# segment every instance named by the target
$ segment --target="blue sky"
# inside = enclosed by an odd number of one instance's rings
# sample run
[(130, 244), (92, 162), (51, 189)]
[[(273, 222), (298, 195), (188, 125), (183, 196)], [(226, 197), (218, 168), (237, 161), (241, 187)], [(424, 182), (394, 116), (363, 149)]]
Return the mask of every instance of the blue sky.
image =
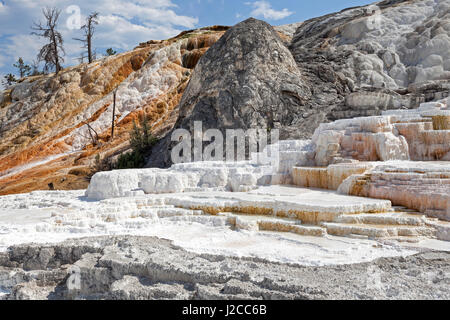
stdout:
[(244, 1), (230, 0), (191, 0), (187, 1), (171, 0), (27, 0), (0, 0), (0, 76), (15, 71), (12, 65), (20, 55), (27, 62), (31, 64), (43, 42), (30, 34), (30, 27), (34, 21), (42, 20), (41, 8), (48, 6), (56, 6), (62, 10), (59, 28), (65, 39), (66, 56), (64, 66), (75, 65), (81, 52), (80, 44), (71, 38), (82, 36), (76, 26), (90, 13), (94, 11), (100, 12), (100, 21), (94, 40), (94, 45), (98, 54), (102, 54), (107, 48), (112, 47), (120, 52), (131, 49), (140, 43), (152, 39), (165, 39), (175, 35), (183, 30), (212, 25), (233, 25), (251, 16), (264, 20), (273, 25), (279, 25), (303, 21), (308, 19), (354, 6), (370, 4), (372, 0), (298, 0), (294, 1), (282, 0), (248, 0)]

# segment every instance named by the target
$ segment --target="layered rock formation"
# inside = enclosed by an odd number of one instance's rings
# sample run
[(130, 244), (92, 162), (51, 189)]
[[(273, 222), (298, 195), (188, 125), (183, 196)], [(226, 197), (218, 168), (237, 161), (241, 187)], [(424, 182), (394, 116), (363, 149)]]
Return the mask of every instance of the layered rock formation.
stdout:
[(425, 213), (429, 216), (435, 217), (446, 220), (450, 220), (450, 168), (448, 162), (444, 163), (407, 162), (400, 162), (396, 163), (378, 164), (372, 169), (360, 175), (354, 175), (349, 178), (339, 187), (339, 191), (343, 193), (374, 198), (388, 199), (397, 205), (402, 205)]
[(448, 100), (441, 101), (422, 104), (418, 109), (406, 110), (395, 110), (384, 112), (382, 116), (340, 120), (327, 124), (321, 124), (316, 131), (312, 139), (316, 147), (315, 161), (317, 166), (325, 166), (329, 164), (351, 159), (365, 161), (407, 160), (420, 161), (434, 161), (439, 160), (450, 161), (450, 132), (447, 128), (447, 118), (450, 114), (450, 107), (447, 106)]
[[(385, 109), (416, 108), (422, 103), (446, 97), (449, 93), (449, 34), (448, 19), (449, 9), (447, 1), (383, 1), (374, 6), (357, 7), (292, 25), (273, 28), (263, 22), (251, 19), (231, 28), (219, 26), (187, 31), (172, 39), (143, 43), (133, 51), (86, 65), (65, 69), (58, 77), (50, 76), (28, 78), (0, 94), (1, 139), (0, 146), (0, 194), (48, 189), (49, 182), (57, 189), (85, 188), (92, 164), (96, 156), (113, 159), (128, 149), (127, 137), (134, 118), (144, 113), (150, 116), (154, 131), (162, 140), (148, 160), (148, 166), (170, 167), (170, 132), (174, 128), (192, 129), (193, 120), (203, 120), (205, 128), (214, 127), (218, 129), (260, 127), (281, 129), (281, 139), (309, 139), (319, 124), (343, 118), (380, 115)], [(109, 136), (112, 113), (112, 90), (118, 88), (117, 134), (113, 141)], [(448, 119), (444, 116), (434, 119), (434, 126), (448, 128)], [(393, 138), (385, 135), (383, 144), (389, 144)], [(213, 44), (227, 31), (227, 35), (217, 45)], [(189, 87), (181, 100), (188, 81)], [(429, 152), (437, 154), (439, 150)]]
[[(333, 189), (348, 194), (391, 200), (395, 205), (402, 205), (425, 213), (430, 216), (450, 220), (450, 182), (448, 172), (450, 168), (450, 130), (446, 129), (446, 119), (450, 114), (449, 99), (423, 104), (417, 109), (407, 110), (394, 110), (385, 112), (383, 116), (341, 120), (319, 126), (312, 139), (315, 146), (315, 165), (320, 166), (328, 166), (328, 168), (295, 168), (293, 173), (296, 184), (301, 186)], [(386, 163), (370, 161), (387, 161), (390, 160), (412, 160)]]
[(5, 292), (0, 298), (12, 300), (61, 299), (169, 299), (173, 300), (260, 299), (264, 300), (279, 299), (446, 299), (450, 297), (445, 276), (449, 271), (449, 254), (444, 252), (425, 252), (410, 257), (382, 258), (373, 262), (343, 266), (311, 267), (273, 263), (261, 259), (224, 257), (219, 255), (196, 254), (184, 250), (168, 241), (149, 237), (98, 237), (65, 242), (61, 244), (40, 247), (29, 245), (12, 247), (8, 254), (0, 253), (0, 287)]
[[(118, 171), (98, 173), (94, 176), (86, 193), (87, 197), (98, 200), (109, 198), (165, 193), (176, 193), (200, 191), (221, 191), (244, 192), (264, 185), (283, 184), (294, 184), (301, 187), (332, 189), (345, 194), (391, 200), (394, 205), (400, 205), (446, 220), (450, 220), (450, 182), (448, 174), (450, 167), (448, 159), (450, 149), (450, 130), (441, 130), (442, 120), (434, 131), (433, 120), (448, 115), (448, 99), (422, 104), (418, 109), (389, 111), (386, 115), (342, 120), (320, 125), (310, 141), (282, 141), (266, 147), (262, 152), (252, 154), (252, 160), (240, 162), (197, 162), (173, 165), (170, 169), (146, 169), (139, 171)], [(311, 222), (334, 221), (334, 213), (343, 213), (347, 210), (337, 206), (336, 211), (321, 207), (320, 202), (314, 202), (308, 210), (293, 203), (285, 206), (281, 203), (269, 204), (263, 201), (245, 205), (239, 204), (220, 205), (220, 201), (213, 199), (207, 204), (197, 206), (193, 204), (187, 207), (202, 209), (214, 213), (228, 210), (249, 213), (265, 213), (278, 215), (278, 211), (286, 211), (302, 220)], [(354, 212), (375, 211), (367, 208), (362, 209), (356, 206)], [(185, 207), (189, 200), (183, 199), (178, 205)], [(443, 160), (425, 163), (417, 160)], [(324, 214), (325, 218), (317, 218), (317, 214)], [(381, 212), (390, 210), (384, 207)]]
[(347, 56), (347, 61), (331, 60), (333, 68), (341, 68), (341, 72), (353, 81), (356, 87), (367, 86), (381, 88), (395, 89), (425, 82), (429, 80), (448, 80), (450, 76), (448, 67), (449, 53), (449, 28), (450, 6), (448, 1), (407, 1), (389, 0), (362, 7), (346, 9), (336, 14), (332, 14), (307, 21), (297, 30), (293, 42), (293, 50), (299, 50), (303, 52), (314, 49), (319, 49), (324, 54), (335, 54)]
[[(88, 182), (87, 177), (97, 154), (103, 159), (122, 153), (128, 149), (128, 133), (132, 127), (132, 123), (139, 115), (146, 114), (150, 119), (153, 131), (157, 135), (163, 133), (171, 128), (176, 120), (177, 107), (192, 70), (199, 58), (223, 33), (226, 27), (212, 27), (182, 33), (177, 37), (164, 41), (153, 41), (142, 44), (133, 51), (63, 70), (58, 76), (50, 75), (27, 78), (3, 92), (0, 107), (0, 194), (23, 192), (38, 189), (48, 189), (47, 184), (52, 183), (57, 189), (74, 189), (85, 188)], [(117, 90), (117, 98), (115, 127), (115, 138), (111, 139), (113, 96), (113, 90)]]
[(449, 72), (448, 65), (450, 41), (449, 21), (450, 9), (448, 1), (401, 1), (390, 0), (378, 2), (374, 5), (347, 9), (335, 14), (331, 14), (306, 21), (298, 28), (290, 48), (302, 72), (317, 89), (314, 101), (325, 108), (330, 104), (332, 109), (324, 109), (326, 119), (332, 120), (362, 116), (378, 115), (383, 110), (395, 108), (417, 108), (420, 103), (446, 97), (449, 92)]

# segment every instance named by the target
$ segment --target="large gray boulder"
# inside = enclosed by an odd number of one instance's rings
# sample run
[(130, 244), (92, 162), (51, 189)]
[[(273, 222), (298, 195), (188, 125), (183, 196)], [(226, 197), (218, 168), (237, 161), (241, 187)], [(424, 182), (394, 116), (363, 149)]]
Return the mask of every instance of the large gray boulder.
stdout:
[[(268, 129), (279, 128), (282, 138), (292, 137), (292, 132), (296, 132), (308, 111), (306, 104), (312, 93), (305, 83), (292, 55), (272, 26), (262, 21), (251, 18), (238, 24), (226, 32), (224, 36), (208, 50), (200, 60), (194, 71), (189, 84), (179, 105), (179, 117), (174, 129), (183, 128), (193, 132), (194, 121), (202, 121), (203, 129), (217, 128), (221, 130), (230, 129), (246, 129), (253, 128)], [(166, 166), (170, 164), (169, 156), (172, 145), (169, 133), (155, 148), (149, 163), (152, 166)]]
[(290, 52), (285, 46), (272, 26), (264, 22), (251, 18), (237, 25), (231, 29), (203, 56), (194, 72), (180, 104), (180, 120), (178, 124), (184, 128), (191, 128), (193, 121), (203, 121), (205, 126), (212, 128), (271, 128), (275, 126), (286, 127), (294, 125), (302, 116), (302, 108), (311, 95), (310, 91), (303, 81), (302, 77)]

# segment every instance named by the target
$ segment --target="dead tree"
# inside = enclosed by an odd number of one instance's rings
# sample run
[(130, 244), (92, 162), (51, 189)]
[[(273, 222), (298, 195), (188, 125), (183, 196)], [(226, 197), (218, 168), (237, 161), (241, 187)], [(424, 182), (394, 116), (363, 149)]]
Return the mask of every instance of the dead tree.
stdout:
[[(88, 122), (87, 124), (88, 130), (90, 137), (92, 141), (92, 144), (95, 146), (97, 146), (99, 138), (98, 134), (95, 129), (93, 129), (91, 125)], [(93, 131), (95, 135), (95, 137), (93, 136), (91, 131)]]
[(115, 119), (116, 101), (117, 89), (115, 89), (113, 93), (113, 105), (112, 122), (111, 139), (112, 141), (114, 137), (114, 135)]
[(99, 13), (98, 12), (94, 12), (86, 18), (86, 24), (81, 27), (81, 30), (85, 31), (84, 32), (84, 38), (80, 39), (78, 38), (74, 38), (74, 40), (79, 41), (83, 43), (83, 48), (87, 50), (87, 55), (88, 61), (90, 64), (94, 60), (95, 54), (92, 49), (92, 41), (95, 30), (95, 25), (99, 24), (98, 23), (98, 17)]
[(32, 61), (32, 65), (31, 67), (32, 69), (30, 73), (31, 76), (35, 76), (43, 74), (43, 72), (40, 72), (39, 69), (39, 61), (35, 60)]
[(57, 29), (57, 25), (61, 10), (48, 7), (42, 10), (46, 21), (44, 24), (42, 22), (36, 23), (30, 28), (34, 31), (30, 34), (48, 39), (48, 43), (42, 47), (38, 55), (38, 61), (42, 61), (45, 63), (44, 68), (45, 73), (54, 68), (57, 75), (62, 68), (61, 64), (64, 60), (60, 53), (65, 54), (63, 46), (63, 39), (61, 33)]

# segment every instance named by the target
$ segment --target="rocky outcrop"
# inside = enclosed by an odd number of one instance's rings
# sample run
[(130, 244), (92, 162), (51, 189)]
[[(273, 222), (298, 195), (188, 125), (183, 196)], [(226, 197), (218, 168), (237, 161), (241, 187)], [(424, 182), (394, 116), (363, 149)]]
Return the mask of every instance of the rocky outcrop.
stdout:
[[(249, 19), (238, 24), (226, 32), (224, 36), (202, 57), (194, 71), (187, 88), (180, 103), (180, 114), (174, 129), (181, 128), (193, 131), (194, 121), (202, 121), (204, 130), (215, 128), (222, 130), (228, 129), (277, 128), (281, 129), (281, 137), (288, 138), (298, 127), (298, 122), (303, 120), (303, 115), (307, 111), (304, 107), (304, 102), (310, 98), (310, 91), (303, 81), (301, 75), (291, 54), (273, 28), (265, 22), (254, 19)], [(149, 162), (149, 166), (160, 166), (164, 167), (171, 164), (169, 156), (171, 148), (170, 134), (155, 147), (156, 151)]]
[[(290, 43), (277, 41), (266, 33), (262, 23), (252, 19), (239, 24), (228, 31), (227, 36), (206, 55), (195, 71), (181, 104), (183, 111), (175, 127), (191, 130), (195, 120), (201, 120), (209, 127), (223, 129), (229, 127), (273, 126), (282, 130), (282, 139), (309, 138), (320, 123), (346, 118), (378, 115), (389, 109), (416, 108), (422, 103), (447, 97), (450, 92), (450, 72), (447, 67), (450, 38), (448, 23), (449, 7), (446, 1), (417, 1), (383, 1), (372, 6), (357, 7), (299, 23)], [(158, 156), (149, 159), (148, 166), (166, 167), (171, 164), (168, 151), (172, 147), (167, 139), (156, 148)], [(291, 74), (300, 78), (295, 81), (285, 77), (285, 68), (271, 56), (275, 51), (289, 58), (283, 62)], [(293, 26), (276, 27), (278, 32), (288, 36)], [(269, 45), (251, 46), (264, 41), (275, 44), (276, 48)], [(302, 90), (284, 90), (293, 83)], [(261, 81), (259, 77), (265, 79), (277, 79), (275, 87), (270, 81)], [(238, 56), (241, 48), (245, 52), (251, 50), (252, 54)], [(277, 66), (278, 70), (267, 71), (269, 65)], [(282, 43), (288, 43), (289, 53), (283, 48)], [(260, 54), (265, 55), (258, 60), (251, 58)], [(245, 37), (250, 45), (239, 41)], [(296, 68), (290, 59), (291, 54), (295, 60)], [(265, 105), (273, 105), (274, 113)], [(235, 109), (234, 113), (230, 112), (230, 106)], [(283, 94), (276, 94), (280, 89)]]
[(295, 184), (305, 187), (317, 187), (337, 190), (346, 194), (391, 200), (394, 205), (400, 205), (425, 213), (429, 216), (450, 221), (450, 183), (448, 171), (450, 170), (450, 130), (446, 129), (447, 118), (450, 114), (448, 99), (435, 102), (425, 103), (416, 109), (387, 111), (381, 116), (348, 119), (320, 125), (312, 139), (315, 149), (315, 165), (323, 168), (298, 167), (292, 171)]
[(423, 212), (428, 216), (450, 221), (450, 166), (447, 161), (442, 163), (416, 162), (390, 162), (382, 164), (373, 164), (374, 168), (367, 171), (361, 174), (352, 175), (339, 186), (339, 191), (342, 193), (366, 197), (385, 199), (391, 200), (394, 205), (399, 205)]
[(273, 28), (266, 23), (253, 19), (249, 19), (237, 25), (227, 32), (202, 58), (201, 62), (194, 71), (189, 84), (180, 103), (180, 118), (176, 126), (191, 129), (193, 121), (198, 120), (204, 122), (205, 129), (214, 128), (239, 128), (246, 129), (250, 127), (280, 128), (289, 127), (300, 115), (300, 111), (303, 101), (308, 99), (310, 94), (309, 90), (302, 81), (302, 76), (297, 69), (292, 56), (280, 40)]
[(446, 61), (449, 59), (450, 42), (448, 21), (450, 13), (450, 8), (448, 1), (440, 0), (432, 2), (419, 0), (413, 1), (399, 1), (387, 0), (367, 6), (347, 9), (335, 14), (331, 14), (304, 22), (297, 31), (294, 37), (292, 48), (300, 62), (306, 60), (300, 53), (310, 50), (313, 56), (319, 50), (320, 55), (337, 58), (341, 55), (347, 56), (347, 60), (333, 59), (327, 59), (326, 64), (341, 72), (353, 81), (356, 87), (366, 86), (380, 88), (396, 89), (400, 87), (406, 88), (412, 84), (417, 84), (432, 80), (449, 80), (450, 75)]
[(449, 254), (444, 252), (424, 252), (413, 256), (396, 258), (382, 258), (373, 262), (349, 265), (320, 267), (307, 267), (274, 263), (254, 258), (236, 258), (187, 252), (165, 240), (146, 237), (100, 237), (68, 241), (60, 244), (43, 246), (25, 245), (10, 248), (9, 253), (0, 253), (0, 287), (4, 293), (1, 298), (14, 300), (57, 299), (199, 299), (354, 299), (448, 299), (450, 295), (445, 275), (450, 271)]
[(336, 190), (343, 194), (381, 199), (389, 199), (393, 205), (402, 206), (422, 212), (428, 216), (450, 221), (450, 163), (444, 162), (386, 161), (388, 162), (364, 162), (333, 164), (326, 167), (294, 167), (293, 172), (293, 180), (295, 185), (302, 187)]
[[(337, 13), (305, 21), (298, 29), (290, 47), (302, 73), (307, 81), (314, 84), (314, 88), (317, 92), (312, 101), (325, 115), (326, 119), (333, 120), (363, 116), (375, 116), (388, 109), (405, 108), (417, 108), (420, 103), (443, 98), (448, 95), (450, 74), (445, 62), (448, 58), (450, 42), (450, 36), (448, 24), (449, 6), (447, 1), (390, 1), (380, 2), (370, 6), (350, 8)], [(328, 104), (333, 107), (327, 110)]]
[(447, 119), (450, 115), (450, 110), (447, 99), (436, 102), (424, 103), (418, 109), (404, 110), (392, 110), (384, 112), (382, 116), (378, 116), (339, 120), (331, 123), (321, 124), (315, 132), (312, 140), (316, 147), (315, 161), (317, 166), (325, 166), (329, 164), (355, 160), (366, 161), (408, 160), (419, 161), (450, 161), (450, 130), (446, 129), (447, 125)]

